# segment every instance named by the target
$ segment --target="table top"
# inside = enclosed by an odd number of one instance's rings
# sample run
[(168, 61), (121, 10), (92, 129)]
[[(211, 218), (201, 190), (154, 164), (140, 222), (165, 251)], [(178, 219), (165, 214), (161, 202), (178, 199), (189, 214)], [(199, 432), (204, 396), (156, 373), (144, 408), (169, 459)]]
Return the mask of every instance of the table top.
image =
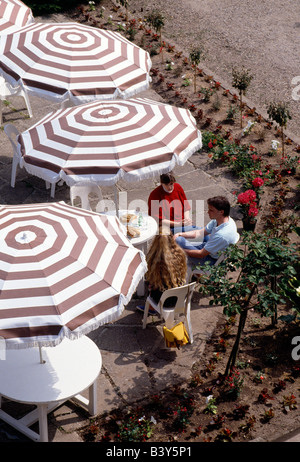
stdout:
[[(130, 226), (136, 227), (140, 232), (140, 236), (135, 237), (131, 237), (127, 236), (131, 243), (135, 246), (142, 244), (146, 242), (152, 238), (157, 232), (158, 228), (157, 221), (152, 217), (147, 214), (147, 213), (134, 210), (119, 210), (119, 218), (121, 219), (122, 216), (129, 213), (137, 216), (141, 213), (142, 217), (141, 224), (142, 225), (138, 226), (138, 218), (133, 222)], [(101, 212), (110, 215), (116, 215), (116, 210), (112, 210), (105, 212)]]
[(34, 404), (54, 402), (67, 399), (80, 393), (94, 383), (100, 372), (102, 364), (101, 353), (93, 341), (84, 336), (75, 340), (64, 339), (60, 344), (54, 347), (42, 347), (42, 353), (45, 364), (40, 364), (39, 348), (7, 349), (5, 359), (0, 361), (0, 395), (18, 402)]

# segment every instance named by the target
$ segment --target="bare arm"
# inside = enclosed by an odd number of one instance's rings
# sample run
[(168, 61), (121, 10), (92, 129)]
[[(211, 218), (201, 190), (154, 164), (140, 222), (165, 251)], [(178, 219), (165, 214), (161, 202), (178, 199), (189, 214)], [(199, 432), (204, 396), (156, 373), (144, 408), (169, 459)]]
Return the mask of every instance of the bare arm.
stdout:
[(201, 239), (208, 234), (204, 227), (199, 230), (193, 230), (185, 232), (180, 232), (175, 234), (174, 236), (175, 240), (178, 236), (181, 236), (190, 239), (194, 239), (199, 238)]
[(163, 225), (174, 227), (179, 226), (187, 226), (192, 224), (192, 221), (189, 216), (189, 211), (187, 211), (184, 213), (184, 217), (182, 221), (174, 221), (166, 219), (163, 219), (162, 221)]

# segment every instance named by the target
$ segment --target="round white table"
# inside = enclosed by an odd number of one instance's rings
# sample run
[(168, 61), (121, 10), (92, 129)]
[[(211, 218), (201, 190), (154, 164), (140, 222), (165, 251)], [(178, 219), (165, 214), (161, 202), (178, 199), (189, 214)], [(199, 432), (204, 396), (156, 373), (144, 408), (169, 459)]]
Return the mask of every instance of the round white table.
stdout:
[[(76, 340), (64, 339), (59, 345), (52, 347), (42, 347), (42, 352), (44, 363), (40, 363), (39, 348), (15, 349), (8, 349), (5, 353), (5, 359), (0, 361), (0, 406), (1, 408), (1, 396), (17, 402), (37, 405), (36, 409), (20, 419), (16, 419), (0, 409), (0, 418), (7, 423), (34, 441), (48, 442), (48, 429), (47, 414), (71, 398), (84, 407), (93, 415), (97, 414), (96, 380), (101, 370), (102, 362), (101, 354), (94, 342), (87, 337), (84, 336)], [(29, 428), (35, 421), (39, 421), (39, 434)], [(89, 399), (84, 398), (80, 393), (89, 388)]]
[[(119, 210), (119, 218), (128, 213), (137, 215), (137, 218), (131, 226), (138, 228), (140, 232), (140, 235), (132, 238), (127, 236), (132, 245), (137, 248), (143, 251), (146, 256), (147, 250), (147, 245), (150, 240), (155, 236), (158, 230), (158, 225), (155, 219), (144, 212), (141, 213), (142, 217), (141, 225), (138, 227), (138, 218), (139, 212), (134, 210)], [(137, 291), (138, 296), (145, 296), (145, 285), (144, 280), (141, 280), (138, 286)], [(116, 215), (116, 210), (109, 210), (111, 211), (101, 212), (102, 213), (112, 215)]]

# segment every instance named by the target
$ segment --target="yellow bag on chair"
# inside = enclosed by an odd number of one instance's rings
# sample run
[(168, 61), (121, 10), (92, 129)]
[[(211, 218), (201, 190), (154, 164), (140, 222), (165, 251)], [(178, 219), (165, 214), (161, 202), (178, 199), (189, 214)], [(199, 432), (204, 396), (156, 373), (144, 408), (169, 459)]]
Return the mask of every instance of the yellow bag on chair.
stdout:
[(188, 343), (189, 343), (189, 338), (185, 327), (183, 322), (180, 322), (172, 328), (170, 329), (166, 328), (166, 326), (163, 327), (163, 332), (166, 344), (167, 347), (172, 348), (176, 348), (180, 349), (180, 346), (184, 345)]

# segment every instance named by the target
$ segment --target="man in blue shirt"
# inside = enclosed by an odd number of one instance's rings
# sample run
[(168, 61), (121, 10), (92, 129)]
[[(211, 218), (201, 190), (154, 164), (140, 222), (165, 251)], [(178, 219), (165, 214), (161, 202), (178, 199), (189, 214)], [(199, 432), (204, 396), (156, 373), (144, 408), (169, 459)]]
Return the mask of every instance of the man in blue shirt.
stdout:
[[(230, 216), (230, 203), (224, 196), (216, 196), (208, 200), (208, 215), (211, 220), (203, 229), (184, 232), (180, 232), (174, 235), (176, 241), (186, 252), (190, 264), (203, 265), (207, 262), (212, 265), (215, 263), (219, 256), (219, 253), (225, 250), (229, 245), (237, 242), (238, 238), (237, 228), (235, 222)], [(195, 239), (198, 243), (193, 245), (188, 239)]]

